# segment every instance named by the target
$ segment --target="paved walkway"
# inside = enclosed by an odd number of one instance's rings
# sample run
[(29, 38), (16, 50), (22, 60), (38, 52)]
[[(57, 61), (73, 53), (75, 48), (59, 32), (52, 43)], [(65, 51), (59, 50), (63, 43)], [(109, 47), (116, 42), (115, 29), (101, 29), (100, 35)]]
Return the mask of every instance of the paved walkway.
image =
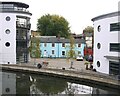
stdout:
[[(46, 67), (50, 68), (63, 69), (61, 68), (69, 69), (71, 65), (71, 61), (69, 60), (65, 59), (53, 59), (45, 58), (42, 58), (38, 59), (31, 59), (31, 62), (28, 64), (33, 65), (35, 64), (33, 63), (38, 63), (36, 64), (44, 62), (49, 62), (48, 66)], [(75, 68), (72, 70), (85, 70), (85, 67), (84, 62), (86, 61), (77, 61), (74, 59), (75, 60), (71, 60), (73, 61), (73, 66), (71, 67)]]
[[(31, 59), (31, 61), (27, 64), (23, 64), (21, 65), (29, 66), (33, 66), (37, 67), (38, 62), (39, 63), (42, 64), (42, 62), (49, 62), (48, 66), (44, 66), (43, 64), (43, 68), (57, 69), (61, 69), (65, 68), (65, 70), (67, 70), (79, 72), (90, 75), (96, 76), (100, 78), (105, 78), (109, 79), (109, 78), (114, 80), (118, 80), (119, 79), (115, 76), (112, 76), (107, 74), (96, 72), (91, 71), (93, 70), (86, 70), (85, 68), (85, 64), (84, 66), (85, 61), (77, 61), (74, 59), (73, 61), (72, 59), (73, 63), (73, 67), (72, 65), (73, 69), (70, 69), (71, 65), (71, 61), (69, 60), (65, 59), (55, 59), (45, 58), (41, 58), (39, 59)], [(119, 81), (120, 83), (120, 80)]]

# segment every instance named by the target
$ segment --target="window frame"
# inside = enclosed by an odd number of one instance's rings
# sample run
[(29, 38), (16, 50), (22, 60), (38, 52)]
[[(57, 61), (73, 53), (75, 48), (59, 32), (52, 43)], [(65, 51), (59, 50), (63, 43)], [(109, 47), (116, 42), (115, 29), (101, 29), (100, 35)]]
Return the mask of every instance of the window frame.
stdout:
[(110, 26), (110, 32), (115, 31), (120, 31), (120, 22), (116, 23), (111, 23)]
[(62, 47), (65, 47), (65, 43), (62, 43)]
[(56, 54), (55, 53), (55, 50), (52, 50), (52, 55)]
[(79, 42), (78, 47), (81, 47), (81, 43), (80, 44)]
[(52, 47), (55, 47), (55, 43), (52, 43)]
[(110, 43), (110, 51), (113, 52), (120, 52), (120, 43)]
[(65, 51), (62, 51), (62, 56), (65, 56)]

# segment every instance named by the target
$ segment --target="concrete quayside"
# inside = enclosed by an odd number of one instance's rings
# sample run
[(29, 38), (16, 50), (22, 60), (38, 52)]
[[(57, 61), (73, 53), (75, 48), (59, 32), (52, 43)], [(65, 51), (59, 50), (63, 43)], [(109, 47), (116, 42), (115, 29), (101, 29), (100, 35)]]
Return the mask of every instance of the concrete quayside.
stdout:
[(35, 66), (19, 65), (10, 65), (4, 64), (0, 66), (1, 68), (1, 70), (11, 71), (18, 72), (22, 72), (29, 73), (33, 74), (33, 73), (35, 74), (55, 76), (58, 77), (72, 80), (80, 82), (88, 83), (96, 85), (99, 85), (105, 87), (120, 89), (120, 80), (119, 80), (113, 76), (108, 76), (110, 75), (103, 74), (96, 72), (90, 71), (92, 70), (87, 70), (75, 71), (71, 69), (67, 70), (69, 69), (65, 70), (67, 69), (62, 69), (46, 68), (41, 68), (39, 69)]

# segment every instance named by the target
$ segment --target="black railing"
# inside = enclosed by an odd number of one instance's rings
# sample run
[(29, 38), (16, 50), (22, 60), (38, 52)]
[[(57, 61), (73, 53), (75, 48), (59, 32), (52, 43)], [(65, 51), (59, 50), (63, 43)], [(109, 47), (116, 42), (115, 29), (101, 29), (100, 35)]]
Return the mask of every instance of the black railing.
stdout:
[(31, 24), (17, 24), (16, 22), (16, 27), (18, 28), (22, 28), (30, 30), (31, 26)]

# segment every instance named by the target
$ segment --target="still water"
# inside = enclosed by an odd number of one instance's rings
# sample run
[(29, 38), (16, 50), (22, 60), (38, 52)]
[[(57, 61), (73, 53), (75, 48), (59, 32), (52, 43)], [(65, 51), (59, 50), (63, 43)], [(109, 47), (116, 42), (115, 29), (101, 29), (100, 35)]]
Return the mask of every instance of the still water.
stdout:
[(0, 86), (3, 86), (0, 89), (0, 93), (3, 94), (20, 94), (24, 96), (24, 94), (30, 94), (30, 96), (32, 96), (32, 94), (41, 94), (45, 96), (53, 96), (57, 95), (66, 94), (68, 96), (74, 96), (79, 94), (79, 96), (101, 96), (98, 94), (104, 94), (104, 96), (109, 96), (111, 94), (115, 94), (112, 96), (119, 96), (120, 93), (119, 90), (114, 89), (104, 88), (99, 86), (95, 86), (88, 84), (86, 84), (86, 85), (79, 82), (67, 80), (65, 79), (58, 78), (47, 76), (31, 74), (18, 73), (8, 72), (0, 72)]

